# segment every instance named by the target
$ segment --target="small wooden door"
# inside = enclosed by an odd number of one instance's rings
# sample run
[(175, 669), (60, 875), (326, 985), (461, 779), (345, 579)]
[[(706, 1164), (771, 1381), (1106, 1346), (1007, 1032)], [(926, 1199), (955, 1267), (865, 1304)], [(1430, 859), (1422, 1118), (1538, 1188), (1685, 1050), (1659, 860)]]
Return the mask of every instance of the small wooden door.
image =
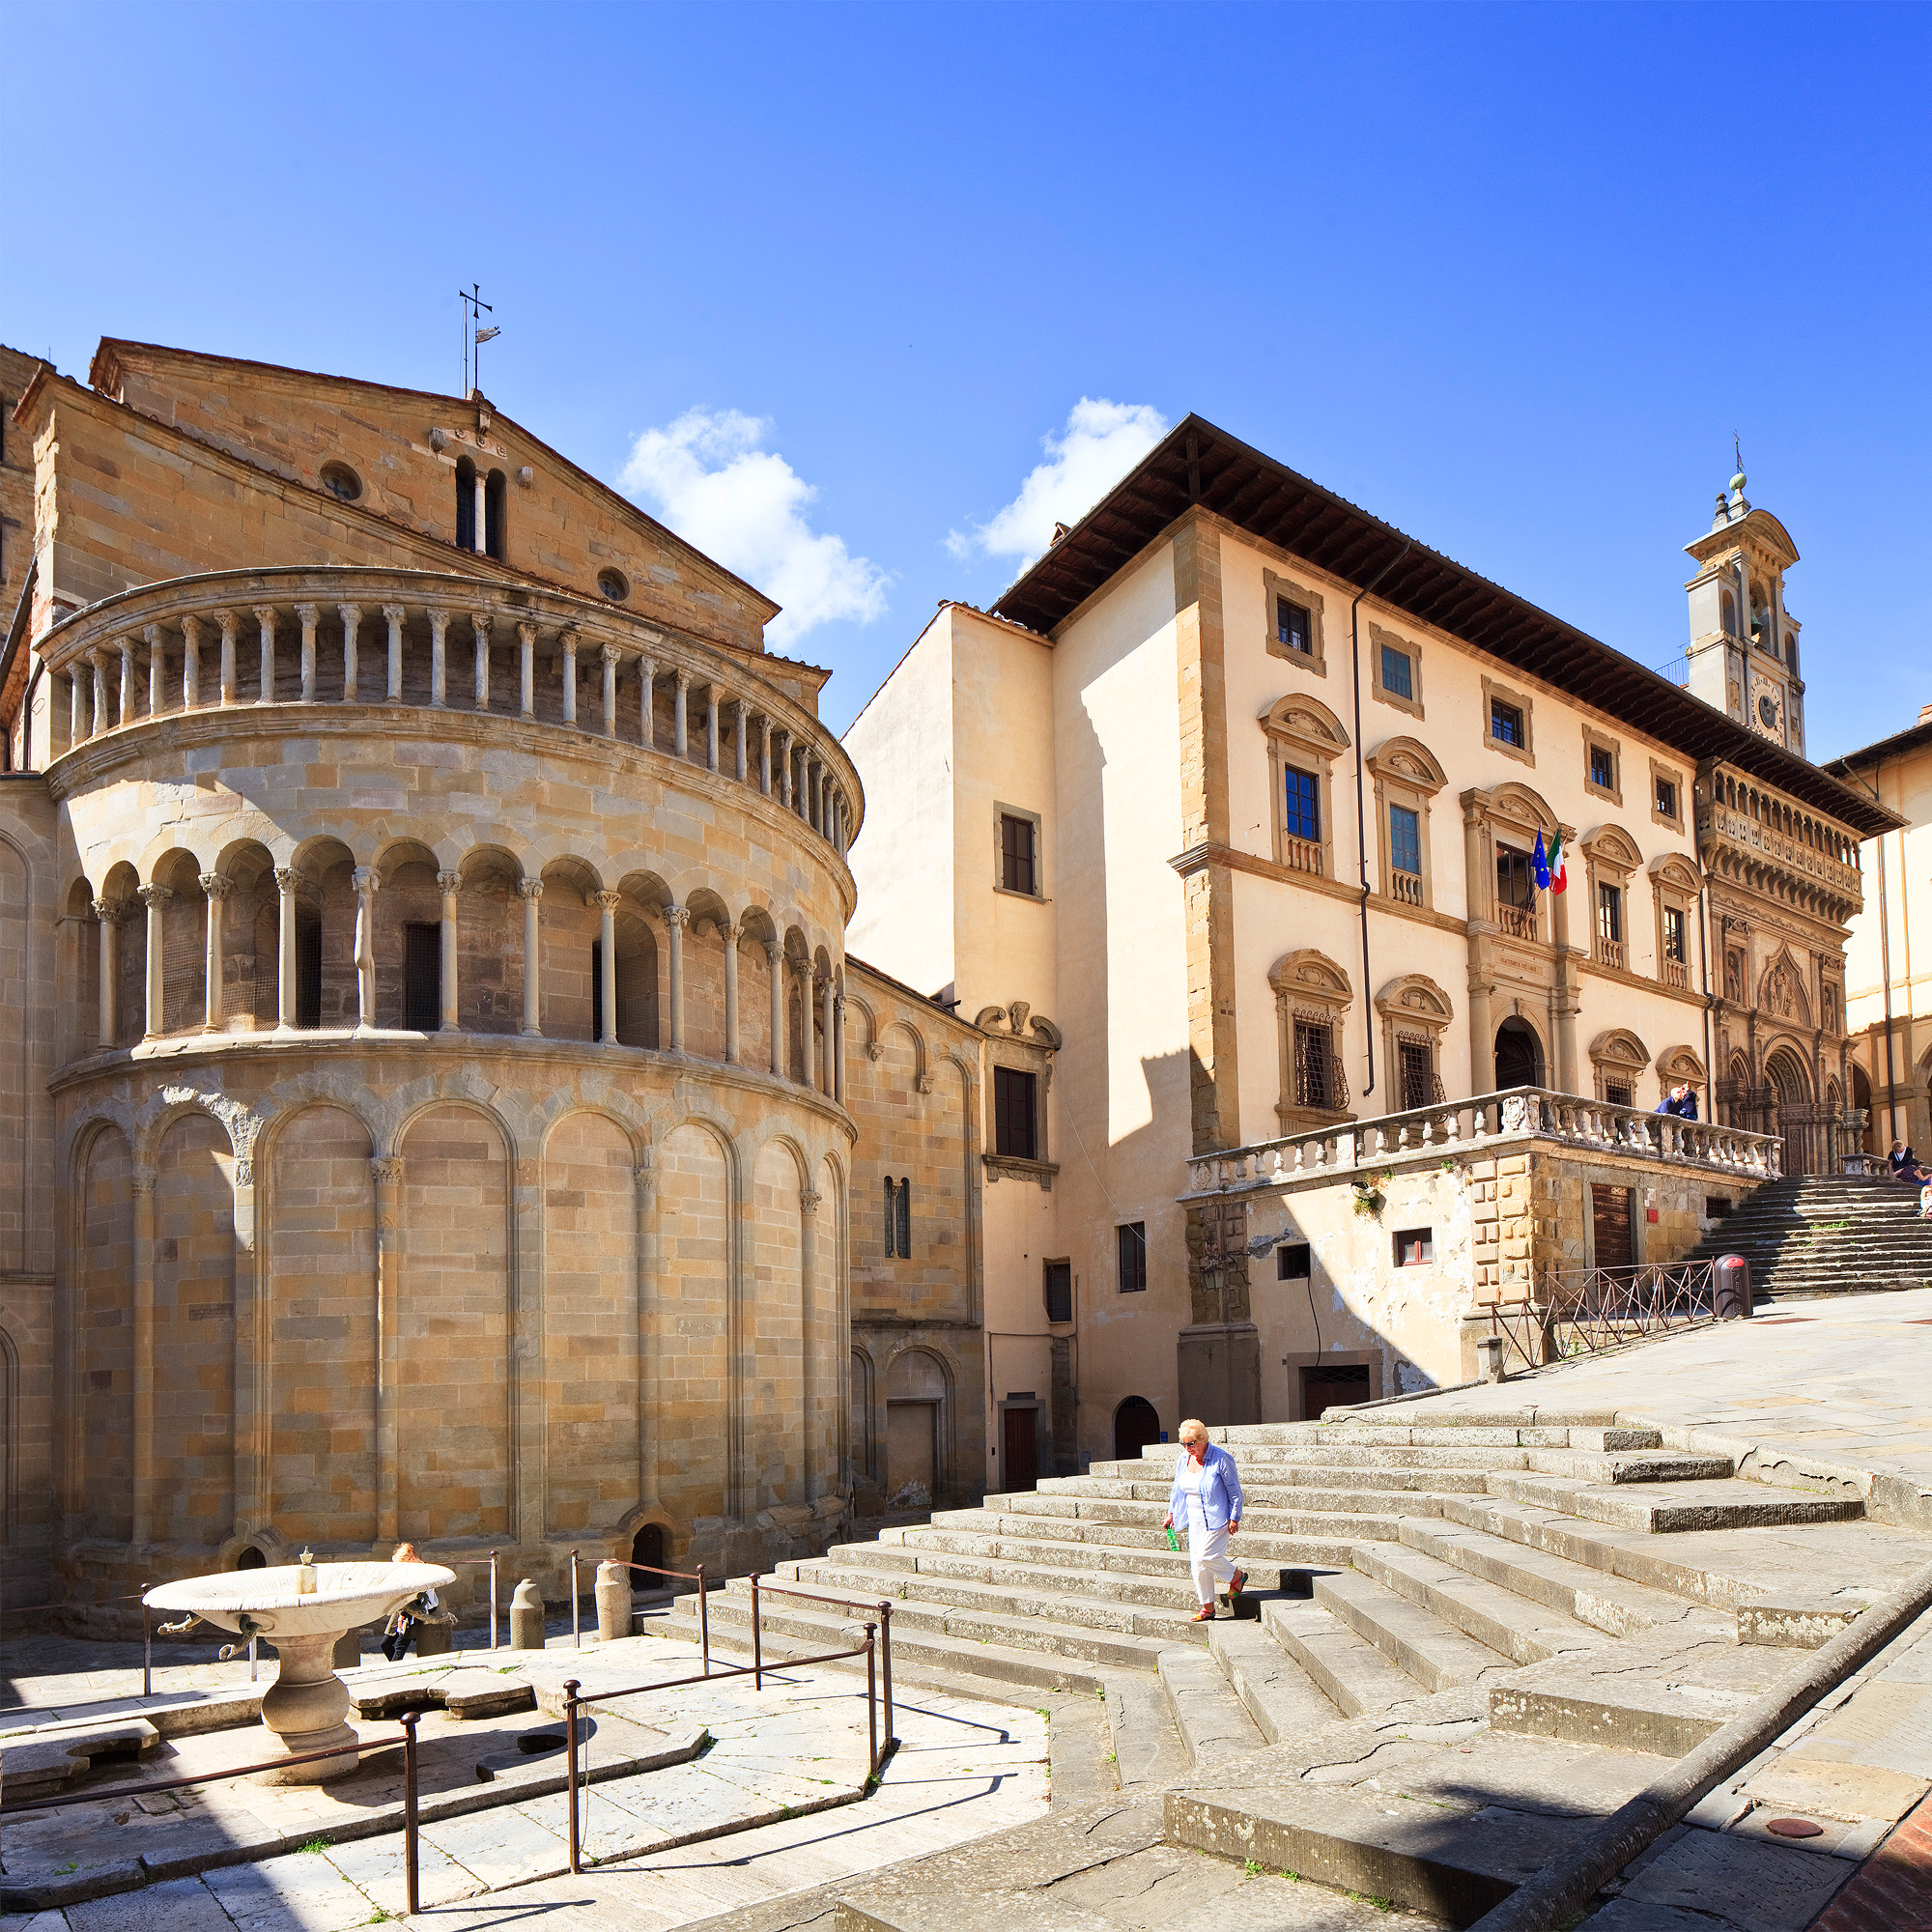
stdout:
[(1003, 1412), (1001, 1488), (1006, 1492), (1034, 1490), (1037, 1482), (1037, 1409), (1030, 1407), (1008, 1407)]
[(1631, 1191), (1629, 1187), (1593, 1184), (1590, 1189), (1592, 1208), (1595, 1266), (1599, 1268), (1627, 1268), (1634, 1263), (1631, 1212)]

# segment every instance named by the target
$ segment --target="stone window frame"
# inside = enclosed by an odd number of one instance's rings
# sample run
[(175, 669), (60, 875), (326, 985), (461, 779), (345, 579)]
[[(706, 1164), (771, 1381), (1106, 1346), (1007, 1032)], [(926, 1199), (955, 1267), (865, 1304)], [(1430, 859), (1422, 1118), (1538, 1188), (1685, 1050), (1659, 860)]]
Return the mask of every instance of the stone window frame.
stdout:
[[(1420, 721), (1425, 718), (1423, 696), (1421, 647), (1407, 639), (1372, 621), (1370, 625), (1372, 696), (1375, 700), (1405, 712)], [(1406, 697), (1386, 688), (1382, 678), (1382, 652), (1384, 648), (1395, 649), (1409, 660), (1412, 696)]]
[(1297, 1016), (1320, 1017), (1331, 1027), (1338, 1059), (1345, 1037), (1346, 1014), (1353, 1002), (1353, 989), (1346, 970), (1321, 951), (1310, 948), (1284, 955), (1269, 971), (1268, 981), (1274, 995), (1278, 1041), (1278, 1096), (1275, 1111), (1284, 1132), (1297, 1132), (1355, 1119), (1351, 1108), (1315, 1109), (1298, 1105), (1295, 1095), (1294, 1023)]
[(1351, 744), (1347, 731), (1327, 707), (1312, 697), (1295, 693), (1274, 702), (1257, 720), (1268, 742), (1271, 851), (1276, 864), (1290, 868), (1286, 841), (1292, 837), (1285, 824), (1285, 769), (1312, 770), (1317, 780), (1320, 817), (1321, 877), (1335, 878), (1332, 763)]
[(1434, 798), (1446, 786), (1447, 779), (1435, 755), (1418, 740), (1405, 735), (1382, 741), (1365, 762), (1373, 775), (1378, 837), (1378, 895), (1396, 905), (1410, 903), (1395, 897), (1393, 889), (1392, 841), (1389, 831), (1389, 806), (1400, 805), (1417, 812), (1422, 909), (1434, 909), (1431, 808)]
[[(1043, 815), (1039, 812), (995, 801), (992, 819), (992, 837), (994, 867), (993, 891), (1001, 895), (1019, 897), (1030, 902), (1045, 903), (1048, 895), (1044, 892), (1044, 867)], [(1002, 820), (1008, 817), (1030, 821), (1034, 829), (1034, 869), (1037, 890), (1030, 894), (1007, 887), (1004, 882), (1004, 853)]]
[[(1017, 1037), (989, 1034), (982, 1090), (987, 1120), (981, 1142), (981, 1163), (989, 1185), (1006, 1176), (1032, 1179), (1049, 1193), (1059, 1167), (1050, 1154), (1048, 1095), (1053, 1073), (1053, 1043), (1037, 1042)], [(1035, 1156), (1031, 1159), (995, 1151), (992, 1116), (995, 1068), (1002, 1066), (1035, 1075)]]
[(1617, 1027), (1600, 1033), (1590, 1041), (1589, 1056), (1594, 1075), (1594, 1096), (1608, 1104), (1611, 1098), (1605, 1090), (1610, 1080), (1620, 1078), (1630, 1089), (1633, 1098), (1627, 1104), (1639, 1106), (1638, 1085), (1639, 1077), (1650, 1069), (1651, 1058), (1648, 1048), (1638, 1036), (1629, 1028)]
[[(1536, 763), (1534, 745), (1533, 700), (1530, 694), (1484, 674), (1481, 680), (1483, 696), (1483, 741), (1486, 748), (1516, 760), (1533, 769)], [(1523, 721), (1524, 745), (1515, 746), (1496, 738), (1492, 733), (1493, 706), (1499, 701), (1520, 711)]]
[(1471, 789), (1461, 794), (1465, 830), (1474, 834), (1473, 862), (1480, 867), (1481, 879), (1470, 887), (1470, 918), (1485, 918), (1513, 940), (1552, 948), (1559, 923), (1567, 929), (1567, 910), (1562, 907), (1569, 895), (1533, 895), (1531, 932), (1512, 933), (1503, 921), (1497, 895), (1497, 852), (1499, 845), (1530, 857), (1539, 833), (1547, 842), (1559, 832), (1568, 845), (1575, 838), (1574, 829), (1561, 821), (1538, 792), (1518, 781), (1508, 780), (1489, 789)]
[(1690, 986), (1690, 940), (1693, 935), (1701, 883), (1690, 860), (1680, 853), (1665, 853), (1653, 860), (1646, 868), (1652, 883), (1656, 977), (1661, 984), (1673, 983), (1666, 970), (1665, 937), (1667, 909), (1675, 909), (1683, 914), (1685, 934), (1685, 954), (1682, 985), (1687, 991)]
[[(1313, 671), (1318, 676), (1326, 677), (1322, 594), (1305, 583), (1264, 567), (1263, 572), (1265, 649), (1268, 655)], [(1309, 611), (1310, 650), (1306, 653), (1294, 651), (1279, 641), (1276, 621), (1276, 598), (1284, 597)]]
[(1712, 1119), (1710, 1086), (1704, 1063), (1694, 1047), (1686, 1042), (1664, 1048), (1660, 1052), (1654, 1064), (1659, 1077), (1661, 1094), (1667, 1094), (1670, 1088), (1681, 1081), (1690, 1086), (1692, 1092), (1699, 1099), (1701, 1119)]
[[(1608, 732), (1585, 720), (1581, 726), (1584, 749), (1583, 784), (1586, 794), (1603, 798), (1619, 810), (1623, 807), (1621, 745), (1619, 741)], [(1607, 787), (1600, 783), (1592, 777), (1590, 753), (1594, 750), (1606, 751), (1610, 758), (1611, 782)]]
[[(1649, 803), (1651, 821), (1681, 833), (1685, 831), (1685, 781), (1682, 771), (1652, 756), (1649, 760), (1651, 785)], [(1674, 816), (1662, 814), (1658, 806), (1658, 787), (1661, 782), (1668, 782), (1673, 786), (1676, 811)]]
[[(1380, 1023), (1383, 1052), (1383, 1077), (1392, 1084), (1400, 1080), (1399, 1039), (1420, 1036), (1430, 1047), (1434, 1088), (1446, 1094), (1443, 1072), (1443, 1042), (1456, 1016), (1449, 995), (1426, 974), (1406, 973), (1386, 983), (1374, 1002)], [(1390, 1111), (1409, 1111), (1399, 1105)]]
[[(1616, 825), (1606, 824), (1597, 827), (1580, 845), (1585, 861), (1591, 959), (1599, 964), (1629, 972), (1634, 944), (1632, 925), (1630, 883), (1644, 863), (1634, 841)], [(1621, 963), (1605, 956), (1600, 928), (1600, 890), (1604, 886), (1614, 886), (1619, 895), (1620, 945), (1625, 955)]]

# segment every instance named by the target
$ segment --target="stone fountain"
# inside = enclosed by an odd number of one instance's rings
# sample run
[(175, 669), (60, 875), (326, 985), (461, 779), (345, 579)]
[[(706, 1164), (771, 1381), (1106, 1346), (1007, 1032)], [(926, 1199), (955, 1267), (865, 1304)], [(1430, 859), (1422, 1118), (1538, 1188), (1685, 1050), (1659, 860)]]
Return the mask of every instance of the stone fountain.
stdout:
[[(454, 1571), (436, 1565), (379, 1562), (313, 1563), (305, 1550), (301, 1564), (204, 1576), (156, 1587), (145, 1593), (143, 1602), (157, 1609), (188, 1613), (241, 1635), (266, 1637), (280, 1655), (277, 1678), (262, 1699), (262, 1721), (290, 1754), (355, 1745), (357, 1735), (346, 1721), (351, 1698), (332, 1666), (333, 1646), (344, 1634), (388, 1616), (427, 1589), (442, 1589), (455, 1581)], [(265, 1773), (263, 1782), (316, 1783), (348, 1776), (359, 1763), (354, 1750), (341, 1755)]]

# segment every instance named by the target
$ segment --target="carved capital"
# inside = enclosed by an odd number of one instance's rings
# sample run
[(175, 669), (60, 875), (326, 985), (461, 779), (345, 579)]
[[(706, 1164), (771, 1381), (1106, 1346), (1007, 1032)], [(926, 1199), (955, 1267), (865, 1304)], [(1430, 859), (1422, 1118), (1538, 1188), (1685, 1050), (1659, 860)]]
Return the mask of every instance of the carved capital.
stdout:
[(881, 1042), (875, 1040), (867, 1043), (866, 1049), (867, 1056), (869, 1061), (876, 1064), (884, 1059), (884, 1048)]
[(118, 903), (101, 896), (91, 900), (91, 905), (98, 922), (104, 924), (112, 924), (117, 922), (119, 915)]
[(690, 671), (682, 668), (677, 668), (674, 672), (675, 681), (678, 691), (682, 693), (687, 691), (692, 680)]
[(764, 945), (764, 951), (769, 964), (775, 972), (778, 968), (782, 956), (782, 945), (777, 941), (766, 941)]
[(440, 641), (443, 639), (452, 613), (444, 610), (435, 607), (430, 607), (426, 613), (431, 624), (434, 640)]
[(438, 886), (441, 893), (447, 895), (457, 893), (461, 884), (460, 874), (453, 871), (439, 871), (436, 876)]
[(470, 618), (473, 633), (479, 639), (487, 639), (490, 634), (492, 621), (491, 615), (486, 611), (476, 611), (471, 613)]
[(275, 867), (272, 873), (279, 893), (285, 896), (292, 895), (298, 876), (293, 867)]
[(153, 1171), (136, 1169), (130, 1177), (130, 1187), (134, 1195), (138, 1197), (152, 1196), (156, 1188), (156, 1177)]
[(205, 895), (212, 899), (225, 899), (233, 891), (234, 881), (225, 875), (211, 871), (198, 874), (198, 882)]
[(526, 649), (533, 649), (537, 639), (537, 626), (533, 622), (520, 621), (516, 627), (521, 644)]
[(382, 607), (384, 616), (392, 627), (400, 628), (406, 619), (406, 607), (399, 604), (386, 604)]
[(575, 631), (566, 630), (561, 633), (558, 640), (561, 648), (566, 656), (574, 659), (580, 644), (579, 635)]
[(164, 908), (175, 896), (173, 891), (155, 883), (137, 887), (137, 896), (151, 909)]
[(195, 614), (189, 613), (182, 616), (180, 620), (185, 642), (190, 648), (198, 646), (203, 624), (202, 618)]
[(337, 612), (347, 632), (354, 632), (359, 625), (362, 613), (360, 606), (351, 603), (342, 603), (337, 605)]
[(272, 634), (276, 624), (278, 612), (275, 607), (271, 606), (252, 607), (252, 614), (265, 633)]
[(304, 602), (297, 604), (294, 609), (304, 630), (312, 632), (318, 624), (320, 612), (318, 604)]
[(821, 1204), (822, 1197), (819, 1192), (810, 1189), (801, 1190), (799, 1198), (801, 1208), (807, 1213), (814, 1212)]
[(615, 667), (622, 662), (623, 654), (616, 643), (607, 640), (601, 647), (600, 656), (604, 665)]
[(353, 869), (352, 880), (354, 891), (359, 895), (372, 895), (379, 889), (381, 881), (374, 868), (359, 867)]
[(161, 629), (159, 623), (150, 623), (143, 627), (141, 634), (142, 639), (152, 652), (161, 649)]
[(921, 1073), (916, 1080), (916, 1091), (922, 1094), (929, 1094), (932, 1091), (933, 1085), (931, 1076), (927, 1073)]
[(236, 613), (232, 609), (220, 608), (208, 613), (218, 626), (225, 639), (232, 639), (238, 628), (239, 621)]
[(622, 895), (619, 892), (606, 890), (595, 892), (591, 895), (593, 901), (601, 911), (614, 911), (622, 902)]
[(668, 903), (662, 910), (662, 915), (668, 926), (683, 927), (690, 922), (691, 914), (687, 907)]
[(373, 1157), (370, 1163), (373, 1179), (377, 1186), (392, 1186), (400, 1183), (403, 1176), (404, 1163), (401, 1157)]
[(539, 879), (524, 879), (519, 882), (519, 894), (526, 901), (535, 901), (541, 898), (543, 892), (543, 882)]
[(750, 707), (747, 700), (740, 698), (731, 701), (741, 728), (749, 713)]

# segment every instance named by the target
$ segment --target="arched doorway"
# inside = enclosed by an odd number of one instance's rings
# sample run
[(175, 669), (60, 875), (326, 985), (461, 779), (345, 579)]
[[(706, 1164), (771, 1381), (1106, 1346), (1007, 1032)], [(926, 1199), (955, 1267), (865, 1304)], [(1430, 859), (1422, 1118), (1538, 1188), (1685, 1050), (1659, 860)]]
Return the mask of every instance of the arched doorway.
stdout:
[(236, 1568), (239, 1572), (268, 1568), (266, 1556), (262, 1550), (252, 1545), (243, 1548), (237, 1557)]
[(1114, 1423), (1114, 1460), (1125, 1462), (1139, 1459), (1143, 1447), (1159, 1441), (1161, 1433), (1156, 1409), (1149, 1401), (1134, 1395), (1122, 1401), (1116, 1409)]
[(1870, 1081), (1862, 1068), (1855, 1064), (1852, 1067), (1852, 1106), (1863, 1113), (1863, 1124), (1861, 1134), (1861, 1148), (1866, 1154), (1875, 1154), (1883, 1151), (1878, 1137), (1878, 1123), (1874, 1121)]
[(1765, 1073), (1776, 1099), (1776, 1128), (1784, 1140), (1782, 1170), (1787, 1178), (1825, 1171), (1824, 1123), (1819, 1121), (1808, 1073), (1795, 1051), (1781, 1046), (1766, 1061)]
[(1540, 1087), (1545, 1084), (1542, 1046), (1537, 1035), (1527, 1022), (1518, 1016), (1505, 1020), (1497, 1030), (1494, 1046), (1496, 1090), (1501, 1092), (1520, 1087)]
[(666, 1577), (647, 1574), (652, 1571), (661, 1571), (666, 1563), (666, 1540), (663, 1525), (648, 1522), (637, 1530), (630, 1560), (641, 1569), (632, 1575), (633, 1589), (655, 1590), (666, 1584)]

